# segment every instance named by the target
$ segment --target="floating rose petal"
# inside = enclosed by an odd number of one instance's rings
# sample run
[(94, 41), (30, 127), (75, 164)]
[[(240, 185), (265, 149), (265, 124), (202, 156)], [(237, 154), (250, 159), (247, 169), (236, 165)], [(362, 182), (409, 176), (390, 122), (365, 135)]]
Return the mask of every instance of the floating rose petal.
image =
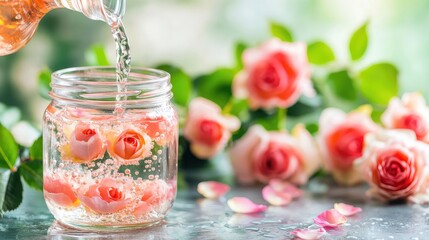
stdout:
[(358, 207), (354, 207), (354, 206), (342, 203), (335, 203), (334, 206), (335, 210), (339, 211), (338, 212), (344, 216), (351, 216), (362, 211), (362, 209)]
[(346, 217), (341, 214), (336, 210), (334, 209), (329, 209), (331, 210), (327, 210), (317, 216), (314, 220), (315, 223), (322, 227), (336, 227), (343, 224), (347, 222), (347, 221)]
[(200, 182), (197, 187), (197, 191), (206, 198), (212, 199), (221, 197), (222, 196), (226, 194), (230, 189), (231, 188), (227, 185), (219, 182), (213, 181), (208, 181), (204, 182)]
[(234, 212), (239, 213), (256, 213), (265, 211), (268, 207), (264, 205), (259, 205), (254, 203), (250, 200), (248, 198), (242, 197), (235, 197), (233, 198), (228, 200), (227, 203), (228, 205)]
[(262, 191), (262, 195), (264, 199), (272, 205), (277, 206), (283, 206), (289, 204), (292, 200), (292, 195), (285, 193), (275, 191), (271, 186), (265, 186)]
[(297, 198), (301, 196), (303, 193), (304, 192), (292, 184), (287, 182), (276, 179), (272, 179), (274, 180), (270, 180), (269, 185), (274, 191), (288, 194), (289, 195), (293, 198)]
[(326, 232), (323, 228), (320, 228), (316, 229), (297, 229), (291, 232), (291, 234), (297, 237), (305, 240), (309, 240), (320, 239)]

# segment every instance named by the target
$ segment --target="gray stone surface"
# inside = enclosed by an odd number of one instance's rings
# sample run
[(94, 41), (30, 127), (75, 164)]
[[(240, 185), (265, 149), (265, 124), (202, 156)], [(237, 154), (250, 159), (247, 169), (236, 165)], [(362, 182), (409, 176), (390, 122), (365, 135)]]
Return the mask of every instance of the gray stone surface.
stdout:
[[(184, 191), (179, 193), (173, 209), (169, 213), (165, 221), (158, 225), (147, 229), (116, 233), (95, 233), (66, 229), (56, 223), (46, 207), (41, 194), (26, 189), (24, 204), (16, 211), (6, 214), (4, 218), (0, 220), (0, 239), (234, 239), (293, 239), (289, 232), (296, 228), (303, 228), (312, 225), (312, 219), (323, 211), (332, 208), (335, 202), (343, 202), (357, 205), (363, 208), (363, 212), (355, 216), (349, 218), (348, 223), (337, 229), (332, 230), (321, 239), (429, 239), (429, 207), (409, 204), (396, 204), (384, 205), (378, 202), (368, 200), (365, 196), (365, 186), (351, 188), (329, 187), (326, 192), (317, 194), (308, 190), (302, 198), (285, 207), (271, 207), (264, 213), (251, 215), (235, 214), (226, 206), (226, 199), (235, 196), (245, 196), (258, 203), (264, 203), (261, 194), (261, 187), (247, 188), (237, 188), (233, 190), (223, 199), (215, 201), (201, 198), (194, 190)], [(323, 190), (320, 186), (313, 188), (318, 191)]]

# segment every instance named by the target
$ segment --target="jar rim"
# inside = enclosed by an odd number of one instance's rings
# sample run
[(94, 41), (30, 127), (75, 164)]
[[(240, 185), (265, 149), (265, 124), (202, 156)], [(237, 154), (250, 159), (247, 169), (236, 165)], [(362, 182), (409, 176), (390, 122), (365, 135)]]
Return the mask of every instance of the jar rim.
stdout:
[[(169, 102), (172, 97), (171, 89), (170, 74), (164, 71), (156, 69), (137, 67), (131, 69), (128, 77), (127, 82), (118, 83), (116, 79), (116, 67), (112, 66), (92, 66), (88, 67), (76, 67), (59, 70), (51, 74), (51, 86), (52, 90), (49, 94), (53, 100), (74, 105), (93, 105), (98, 107), (103, 106), (109, 108), (113, 108), (119, 104), (124, 106), (145, 107), (151, 107)], [(117, 96), (124, 96), (126, 99), (117, 100)], [(119, 87), (126, 89), (124, 92), (119, 92)]]

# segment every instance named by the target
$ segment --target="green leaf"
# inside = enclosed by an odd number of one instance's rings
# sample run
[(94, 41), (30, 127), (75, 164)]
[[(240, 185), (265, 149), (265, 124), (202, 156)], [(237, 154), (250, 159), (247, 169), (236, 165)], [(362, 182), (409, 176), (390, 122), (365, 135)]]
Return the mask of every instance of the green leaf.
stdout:
[(320, 96), (310, 97), (308, 97), (304, 95), (302, 95), (299, 99), (297, 103), (296, 103), (292, 106), (288, 108), (287, 115), (290, 116), (296, 117), (301, 116), (314, 112), (318, 107), (319, 109), (322, 105), (322, 100)]
[(365, 23), (358, 29), (354, 33), (351, 38), (349, 44), (349, 49), (351, 57), (353, 61), (359, 60), (365, 53), (367, 49), (368, 43), (367, 27), (368, 23)]
[(51, 70), (46, 68), (40, 72), (39, 71), (38, 80), (38, 91), (41, 96), (46, 99), (50, 99), (49, 93), (51, 90), (51, 85), (50, 87), (51, 79), (51, 74), (52, 74)]
[(335, 95), (340, 98), (346, 100), (352, 101), (357, 99), (357, 94), (353, 81), (350, 76), (347, 70), (342, 70), (340, 71), (334, 72), (329, 74), (327, 79), (327, 83), (330, 88)]
[(243, 54), (244, 50), (248, 47), (243, 43), (241, 42), (237, 42), (235, 46), (235, 57), (236, 65), (237, 69), (242, 69), (244, 67), (243, 60)]
[(102, 45), (98, 44), (94, 45), (85, 53), (85, 58), (88, 65), (95, 66), (109, 66), (110, 64), (106, 54), (105, 49)]
[(249, 108), (247, 99), (233, 99), (232, 105), (231, 107), (230, 114), (231, 114), (240, 118), (241, 119), (248, 117), (248, 110)]
[(358, 78), (360, 89), (364, 97), (373, 103), (386, 106), (391, 98), (398, 95), (399, 88), (398, 83), (398, 72), (397, 68), (393, 65), (389, 63), (379, 63), (371, 66), (365, 69), (359, 73)]
[(335, 60), (335, 56), (333, 50), (325, 43), (321, 41), (317, 41), (308, 45), (307, 52), (308, 58), (310, 63), (319, 65), (323, 65), (331, 62)]
[(4, 168), (13, 169), (19, 154), (18, 146), (13, 137), (11, 133), (4, 127), (0, 123), (0, 168)]
[(35, 160), (37, 161), (28, 161), (23, 163), (19, 168), (19, 170), (26, 183), (31, 187), (37, 190), (43, 191), (43, 162), (41, 161)]
[(3, 200), (1, 206), (1, 211), (2, 213), (8, 211), (14, 210), (14, 209), (18, 208), (22, 201), (22, 198), (23, 188), (20, 176), (19, 171), (15, 172), (11, 172), (5, 189), (4, 188), (4, 192), (0, 192), (0, 196)]
[(43, 159), (43, 139), (41, 135), (35, 142), (34, 142), (30, 148), (30, 159), (33, 160), (37, 160), (42, 161)]
[(319, 127), (317, 123), (309, 123), (305, 125), (305, 127), (310, 134), (314, 135), (318, 132), (319, 128)]
[(163, 65), (158, 66), (155, 68), (163, 70), (167, 72), (171, 75), (171, 79), (173, 96), (173, 101), (177, 104), (185, 107), (187, 106), (189, 101), (190, 101), (192, 90), (192, 81), (191, 79), (185, 72), (178, 68), (167, 64), (163, 64)]
[(216, 103), (222, 108), (227, 104), (232, 95), (232, 90), (231, 88), (232, 82), (236, 72), (234, 69), (222, 68), (223, 69), (218, 69), (213, 72), (209, 74), (197, 77), (194, 81), (195, 86), (197, 90), (198, 95), (204, 98), (206, 98)]
[(381, 115), (384, 113), (385, 109), (381, 109), (373, 108), (371, 112), (371, 116), (372, 120), (376, 123), (381, 124)]
[(293, 41), (293, 37), (290, 31), (284, 26), (279, 23), (272, 21), (270, 23), (270, 29), (272, 36), (276, 37), (283, 41), (287, 42), (291, 42)]

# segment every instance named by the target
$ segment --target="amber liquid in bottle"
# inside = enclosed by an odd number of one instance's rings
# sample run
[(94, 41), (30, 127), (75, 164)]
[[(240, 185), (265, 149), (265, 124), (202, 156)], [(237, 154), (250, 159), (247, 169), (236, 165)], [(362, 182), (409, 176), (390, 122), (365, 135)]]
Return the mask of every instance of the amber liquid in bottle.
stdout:
[(42, 17), (48, 12), (57, 6), (55, 1), (43, 0), (0, 0), (0, 56), (11, 54), (21, 48), (30, 40), (36, 29)]

